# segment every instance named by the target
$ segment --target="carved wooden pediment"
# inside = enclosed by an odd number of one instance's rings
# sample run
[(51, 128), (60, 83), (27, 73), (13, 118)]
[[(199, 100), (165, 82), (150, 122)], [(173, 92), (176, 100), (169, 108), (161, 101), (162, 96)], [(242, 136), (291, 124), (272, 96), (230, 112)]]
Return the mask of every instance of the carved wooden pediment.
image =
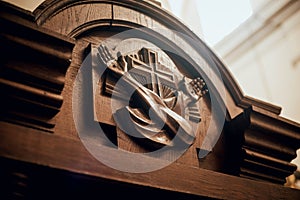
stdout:
[[(97, 113), (95, 119), (102, 123), (108, 123), (112, 125), (116, 125), (119, 131), (124, 131), (129, 134), (138, 136), (147, 143), (154, 143), (150, 146), (159, 148), (165, 145), (174, 146), (174, 137), (178, 134), (178, 140), (189, 145), (193, 143), (195, 139), (198, 126), (196, 124), (200, 122), (199, 99), (208, 91), (205, 86), (205, 82), (199, 77), (193, 80), (188, 78), (181, 74), (171, 60), (166, 59), (164, 64), (158, 61), (160, 54), (156, 51), (143, 47), (138, 51), (125, 56), (121, 55), (116, 59), (113, 58), (106, 46), (99, 46), (93, 56), (94, 73), (97, 73), (97, 68), (101, 68), (101, 64), (108, 67), (102, 77), (99, 73), (94, 75), (94, 91), (99, 91), (101, 100), (95, 99), (95, 101), (105, 102), (105, 98), (108, 94), (108, 103), (107, 107), (111, 106), (112, 115), (107, 114), (103, 115), (102, 104), (96, 106), (93, 111)], [(128, 43), (138, 44), (139, 40), (133, 40)], [(179, 127), (182, 129), (181, 133), (177, 132)], [(98, 81), (96, 77), (101, 77)], [(97, 114), (100, 115), (98, 120)], [(97, 93), (93, 96), (98, 96)]]
[[(226, 67), (208, 46), (174, 17), (157, 6), (147, 1), (99, 1), (47, 0), (32, 13), (27, 12), (1, 2), (0, 25), (5, 28), (0, 31), (1, 52), (5, 56), (1, 60), (0, 82), (5, 102), (1, 106), (0, 156), (6, 173), (30, 183), (30, 177), (37, 182), (45, 177), (81, 174), (86, 181), (86, 175), (102, 180), (98, 187), (118, 183), (117, 189), (132, 187), (138, 191), (154, 196), (160, 192), (191, 198), (197, 196), (223, 199), (232, 198), (245, 199), (257, 197), (299, 197), (299, 192), (282, 186), (285, 182), (285, 178), (296, 170), (296, 166), (289, 162), (296, 157), (296, 151), (300, 146), (300, 125), (279, 116), (280, 108), (264, 102), (245, 96)], [(154, 188), (155, 194), (148, 191), (147, 187)], [(36, 169), (36, 174), (32, 173), (31, 168)]]

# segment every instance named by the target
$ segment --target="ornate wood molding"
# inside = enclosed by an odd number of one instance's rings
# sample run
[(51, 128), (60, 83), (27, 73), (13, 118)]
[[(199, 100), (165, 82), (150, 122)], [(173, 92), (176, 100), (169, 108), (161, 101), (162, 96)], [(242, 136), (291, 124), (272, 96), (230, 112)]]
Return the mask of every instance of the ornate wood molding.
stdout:
[(229, 170), (233, 173), (245, 177), (255, 179), (268, 181), (282, 184), (286, 182), (285, 178), (294, 172), (297, 168), (297, 166), (289, 162), (297, 156), (296, 152), (300, 145), (300, 129), (299, 124), (293, 122), (274, 115), (266, 114), (266, 111), (253, 106), (230, 122), (227, 133), (228, 146), (230, 147), (229, 159), (231, 163)]
[[(25, 20), (18, 17), (24, 15), (17, 11), (1, 10), (1, 25), (11, 28), (1, 30), (1, 50), (6, 52), (1, 73), (1, 86), (7, 94), (5, 98), (7, 102), (13, 102), (14, 106), (4, 107), (2, 103), (5, 120), (42, 130), (52, 131), (54, 125), (51, 120), (61, 108), (54, 135), (40, 134), (39, 130), (30, 129), (1, 121), (0, 155), (3, 157), (27, 162), (82, 174), (89, 174), (100, 179), (173, 191), (182, 193), (215, 198), (233, 198), (264, 197), (275, 198), (299, 196), (299, 192), (277, 185), (226, 175), (215, 171), (223, 172), (253, 179), (283, 183), (285, 178), (295, 170), (295, 166), (289, 163), (299, 146), (300, 125), (281, 118), (279, 107), (245, 96), (232, 76), (218, 57), (190, 30), (171, 15), (152, 4), (142, 1), (86, 0), (82, 1), (68, 0), (50, 0), (45, 2)], [(106, 38), (124, 31), (144, 27), (143, 39), (151, 38), (172, 49), (182, 52), (183, 58), (171, 55), (172, 61), (182, 68), (184, 73), (196, 77), (200, 74), (208, 85), (213, 86), (220, 79), (210, 79), (209, 74), (219, 73), (225, 86), (226, 99), (220, 95), (216, 87), (209, 87), (209, 97), (215, 97), (218, 106), (226, 105), (226, 128), (221, 127), (222, 136), (210, 155), (202, 160), (197, 157), (196, 149), (200, 149), (202, 136), (190, 148), (184, 156), (170, 166), (152, 173), (132, 174), (115, 170), (105, 166), (92, 157), (79, 140), (72, 113), (72, 104), (73, 84), (91, 45), (98, 45)], [(218, 131), (218, 117), (212, 114), (209, 101), (201, 101), (204, 106), (200, 130), (205, 132), (210, 124), (215, 128), (212, 132)], [(182, 33), (187, 37), (167, 38), (153, 28), (157, 27)], [(186, 52), (192, 49), (204, 65), (196, 65)], [(88, 92), (92, 92), (92, 80), (81, 87)], [(65, 89), (64, 106), (62, 106), (62, 90), (67, 81)], [(119, 157), (107, 153), (104, 155), (113, 160)], [(91, 119), (84, 114), (81, 119), (83, 123)], [(108, 122), (106, 127), (110, 133), (115, 133)], [(201, 67), (205, 65), (210, 67), (206, 74)], [(84, 104), (93, 106), (93, 100), (84, 102)], [(173, 174), (184, 174), (184, 179)], [(89, 75), (91, 79), (92, 70), (88, 69)], [(147, 157), (151, 161), (155, 164), (155, 159)], [(20, 134), (25, 131), (27, 135)], [(182, 46), (182, 41), (187, 46)], [(34, 19), (36, 24), (30, 21)]]
[[(70, 35), (76, 37), (96, 27), (110, 26), (108, 27), (129, 27), (129, 28), (158, 26), (173, 29), (186, 35), (192, 38), (194, 43), (190, 44), (204, 58), (208, 64), (217, 66), (217, 68), (211, 70), (217, 70), (221, 75), (226, 88), (227, 99), (220, 100), (226, 105), (228, 114), (227, 123), (230, 127), (239, 127), (240, 123), (244, 124), (247, 122), (242, 122), (238, 119), (253, 108), (264, 110), (260, 114), (263, 124), (270, 126), (278, 124), (284, 127), (295, 128), (295, 135), (300, 134), (296, 127), (300, 126), (296, 124), (292, 125), (278, 116), (281, 111), (280, 107), (249, 97), (245, 96), (232, 75), (213, 51), (185, 26), (168, 13), (147, 2), (139, 1), (104, 1), (98, 2), (92, 0), (79, 2), (68, 0), (64, 1), (47, 1), (40, 6), (35, 12), (36, 19), (38, 24), (45, 27), (49, 27), (61, 17), (68, 18), (68, 25), (62, 29), (58, 30), (61, 34)], [(295, 156), (295, 152), (299, 146), (288, 147), (290, 151), (293, 155), (280, 161), (281, 157), (276, 153), (276, 149), (269, 147), (263, 148), (272, 155), (274, 159), (269, 158), (261, 159), (256, 158), (268, 155), (259, 151), (252, 146), (251, 142), (254, 136), (248, 127), (253, 127), (253, 114), (252, 114), (247, 126), (240, 130), (238, 134), (234, 134), (230, 131), (225, 130), (225, 134), (231, 141), (232, 148), (239, 151), (233, 152), (234, 157), (239, 159), (248, 158), (256, 161), (256, 165), (265, 165), (266, 160), (276, 160), (279, 162), (284, 161), (287, 168), (286, 173), (278, 173), (277, 179), (273, 176), (277, 183), (284, 181), (284, 177), (292, 173), (295, 168), (290, 162)], [(255, 139), (258, 143), (261, 137), (273, 144), (276, 139), (275, 146), (279, 143), (281, 146), (288, 145), (293, 139), (285, 141), (285, 143), (274, 135), (275, 139), (266, 135), (267, 130), (255, 132), (261, 135)], [(271, 180), (263, 177), (269, 173), (268, 171), (265, 175), (261, 175), (266, 172), (251, 164), (253, 172), (248, 172), (247, 176), (265, 180)], [(246, 167), (251, 165), (238, 162), (234, 162), (232, 166), (235, 170), (229, 170), (230, 173), (241, 174), (236, 172), (243, 170), (246, 177)], [(103, 9), (102, 13), (97, 15), (91, 14), (84, 20), (80, 20), (84, 13), (83, 10), (88, 8), (91, 5), (95, 6), (89, 11), (94, 12), (96, 8)], [(71, 18), (71, 13), (76, 13), (78, 20)], [(251, 158), (249, 158), (250, 150), (256, 152)], [(245, 137), (244, 142), (241, 142), (241, 137)], [(138, 17), (133, 19), (130, 14)], [(236, 157), (236, 152), (240, 152), (239, 156)], [(272, 119), (272, 122), (263, 119)], [(255, 174), (260, 173), (260, 176)]]
[[(298, 199), (300, 195), (299, 190), (289, 188), (260, 181), (251, 180), (199, 168), (188, 166), (183, 166), (179, 163), (175, 163), (161, 170), (143, 174), (135, 173), (127, 173), (114, 170), (95, 160), (85, 149), (78, 140), (73, 140), (57, 135), (40, 134), (38, 130), (29, 131), (23, 127), (19, 127), (11, 124), (0, 133), (0, 153), (5, 151), (7, 157), (19, 160), (19, 161), (10, 160), (3, 162), (4, 169), (0, 173), (6, 172), (11, 173), (6, 175), (23, 175), (27, 179), (31, 180), (28, 185), (30, 191), (30, 187), (36, 184), (41, 187), (41, 191), (34, 191), (37, 197), (42, 197), (47, 199), (48, 195), (53, 196), (68, 195), (68, 197), (83, 195), (85, 198), (90, 195), (102, 195), (104, 186), (111, 184), (114, 193), (121, 188), (128, 187), (132, 188), (134, 192), (140, 192), (144, 196), (149, 188), (152, 192), (147, 197), (158, 197), (157, 192), (165, 192), (169, 195), (175, 192), (175, 199), (181, 196), (185, 199), (197, 199), (201, 198), (246, 200), (251, 199)], [(66, 193), (56, 193), (56, 185), (48, 181), (47, 176), (49, 172), (54, 178), (61, 177), (66, 181), (75, 176), (82, 176), (77, 180), (71, 180), (57, 190), (62, 190)], [(82, 191), (80, 186), (83, 180), (93, 178), (97, 181), (87, 190)], [(121, 189), (123, 196), (134, 199), (141, 197), (132, 194), (125, 193)], [(114, 155), (105, 153), (110, 158), (115, 159), (119, 156), (117, 151)], [(9, 182), (11, 184), (5, 184), (6, 187), (15, 187), (14, 184), (20, 187), (18, 184)], [(12, 135), (6, 134), (12, 128), (16, 130)], [(35, 163), (39, 157), (39, 164), (32, 165), (27, 163)], [(16, 148), (12, 148), (5, 144), (11, 144)], [(78, 188), (70, 191), (70, 187)], [(55, 179), (58, 183), (59, 186), (61, 182)], [(152, 158), (146, 157), (143, 159), (150, 159)], [(24, 155), (24, 151), (29, 153)], [(22, 160), (18, 158), (22, 155)], [(157, 161), (153, 159), (153, 164)], [(35, 175), (40, 173), (40, 177)], [(43, 151), (47, 148), (47, 152)], [(54, 169), (55, 173), (51, 173)]]
[[(241, 111), (233, 108), (229, 104), (233, 103), (244, 109), (254, 105), (264, 108), (279, 115), (281, 108), (272, 104), (248, 97), (246, 97), (232, 75), (223, 64), (221, 60), (203, 41), (199, 40), (198, 36), (191, 31), (185, 25), (180, 22), (169, 13), (159, 8), (155, 5), (142, 1), (136, 1), (132, 0), (126, 1), (120, 1), (104, 0), (100, 2), (93, 0), (79, 2), (72, 0), (61, 1), (55, 0), (47, 0), (34, 11), (36, 21), (40, 26), (49, 27), (55, 23), (59, 13), (67, 19), (66, 27), (58, 31), (62, 34), (69, 35), (75, 37), (92, 28), (106, 25), (113, 26), (125, 26), (130, 27), (127, 20), (127, 24), (123, 24), (127, 16), (128, 16), (126, 12), (130, 12), (130, 10), (135, 14), (143, 13), (144, 15), (137, 18), (131, 22), (131, 27), (145, 27), (152, 26), (163, 27), (168, 27), (193, 39), (194, 40), (191, 44), (204, 58), (209, 64), (218, 66), (217, 68), (211, 70), (217, 70), (221, 75), (225, 85), (228, 90), (228, 95), (233, 99), (226, 102), (230, 117), (233, 118), (238, 115)], [(104, 11), (96, 15), (91, 14), (86, 20), (80, 20), (85, 16), (81, 16), (84, 12), (81, 5), (86, 5), (84, 9), (88, 9), (89, 5), (93, 5), (95, 8), (90, 8), (90, 12), (94, 12), (98, 9)], [(77, 16), (79, 20), (72, 19), (70, 19), (72, 10), (65, 11), (70, 5)], [(154, 25), (147, 24), (147, 19), (153, 19), (160, 22)], [(163, 21), (159, 20), (163, 18)], [(119, 12), (124, 12), (123, 14)], [(51, 20), (46, 20), (51, 18)]]
[[(4, 4), (1, 8), (0, 21), (1, 30), (0, 35), (1, 51), (2, 55), (1, 64), (0, 81), (2, 94), (1, 113), (1, 120), (7, 121), (18, 124), (46, 131), (51, 133), (55, 124), (52, 119), (59, 111), (63, 101), (61, 94), (64, 87), (65, 79), (65, 74), (70, 64), (73, 46), (75, 45), (73, 40), (37, 26), (34, 22), (31, 22), (32, 16), (25, 12), (15, 9)], [(8, 11), (14, 10), (13, 13)]]

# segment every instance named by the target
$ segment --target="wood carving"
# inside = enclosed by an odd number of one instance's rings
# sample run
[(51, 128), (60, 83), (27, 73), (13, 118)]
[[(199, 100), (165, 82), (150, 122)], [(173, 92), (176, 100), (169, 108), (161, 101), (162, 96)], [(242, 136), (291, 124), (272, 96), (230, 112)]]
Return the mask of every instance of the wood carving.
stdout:
[[(60, 197), (62, 190), (67, 198), (72, 198), (108, 194), (112, 197), (120, 191), (124, 197), (134, 199), (132, 193), (156, 198), (165, 194), (174, 199), (196, 199), (200, 198), (233, 199), (299, 199), (300, 192), (283, 186), (286, 177), (294, 172), (297, 167), (289, 162), (296, 156), (296, 151), (300, 146), (300, 125), (279, 116), (281, 109), (276, 106), (245, 96), (232, 76), (218, 57), (188, 28), (171, 15), (148, 1), (124, 0), (86, 0), (82, 1), (66, 0), (47, 0), (32, 13), (20, 9), (1, 1), (0, 12), (0, 45), (1, 54), (0, 85), (2, 96), (0, 128), (0, 161), (2, 168), (0, 172), (2, 189), (0, 193), (0, 199), (14, 199), (23, 195), (25, 199), (54, 199)], [(167, 167), (147, 173), (130, 173), (112, 168), (96, 159), (85, 147), (75, 124), (76, 116), (90, 135), (94, 133), (94, 128), (88, 125), (101, 125), (110, 141), (114, 144), (113, 148), (101, 140), (91, 139), (92, 148), (102, 147), (100, 154), (110, 161), (115, 162), (121, 157), (120, 150), (127, 153), (141, 155), (139, 162), (143, 168), (147, 164), (155, 165), (159, 162), (164, 163), (171, 156), (164, 154), (162, 158), (152, 157), (146, 153), (162, 148), (176, 146), (178, 141), (185, 143), (189, 147), (186, 152)], [(92, 97), (87, 100), (80, 94), (73, 99), (76, 79), (91, 50), (94, 60), (88, 64), (87, 75), (82, 77), (79, 87)], [(114, 36), (116, 44), (126, 40), (132, 40), (132, 46), (136, 47), (134, 51), (119, 51), (110, 46), (99, 46)], [(72, 113), (73, 100), (82, 103), (78, 113)], [(206, 138), (208, 144), (206, 157), (199, 156)], [(118, 38), (118, 34), (142, 28), (138, 34), (126, 34)], [(102, 76), (97, 76), (97, 68), (106, 69)], [(121, 123), (124, 113), (130, 123)], [(85, 115), (85, 106), (89, 108), (92, 114)], [(123, 129), (133, 128), (127, 134)], [(208, 88), (209, 95), (203, 95)], [(57, 181), (54, 186), (50, 180)], [(224, 91), (217, 86), (223, 85)], [(182, 133), (177, 137), (179, 128)], [(45, 135), (45, 131), (54, 133)]]
[[(189, 146), (194, 142), (196, 134), (195, 130), (191, 124), (194, 120), (194, 127), (200, 120), (197, 101), (208, 91), (202, 78), (199, 78), (190, 81), (176, 70), (172, 71), (166, 66), (162, 66), (157, 59), (157, 52), (144, 48), (134, 54), (124, 56), (119, 53), (118, 58), (114, 59), (106, 46), (101, 45), (98, 49), (97, 57), (108, 68), (104, 82), (104, 92), (110, 94), (113, 98), (125, 101), (121, 107), (116, 109), (113, 114), (117, 125), (123, 131), (132, 135), (139, 136), (151, 141), (154, 146), (169, 145), (173, 146), (177, 143), (183, 142)], [(172, 139), (178, 136), (178, 142)], [(159, 68), (166, 69), (160, 72)], [(151, 80), (148, 83), (147, 78)], [(191, 109), (194, 109), (192, 114)]]
[[(277, 118), (265, 115), (260, 109), (254, 107), (248, 109), (232, 121), (228, 131), (236, 136), (234, 139), (228, 139), (230, 148), (230, 155), (228, 158), (231, 173), (244, 177), (268, 181), (274, 183), (285, 184), (285, 178), (294, 172), (297, 168), (297, 166), (289, 162), (296, 157), (295, 149), (299, 148), (300, 135), (299, 134), (300, 128), (296, 124), (282, 118)], [(240, 160), (240, 164), (236, 165), (236, 160)]]

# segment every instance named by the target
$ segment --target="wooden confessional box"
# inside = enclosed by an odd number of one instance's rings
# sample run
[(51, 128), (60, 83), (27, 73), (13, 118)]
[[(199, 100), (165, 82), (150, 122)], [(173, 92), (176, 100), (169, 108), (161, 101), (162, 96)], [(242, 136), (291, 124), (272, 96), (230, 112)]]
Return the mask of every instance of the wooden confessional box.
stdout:
[(1, 95), (0, 155), (1, 165), (1, 199), (21, 198), (25, 199), (84, 198), (130, 198), (134, 199), (153, 198), (196, 199), (300, 199), (300, 191), (284, 186), (287, 177), (295, 172), (296, 166), (289, 162), (296, 157), (296, 151), (300, 146), (300, 125), (279, 116), (281, 109), (276, 106), (245, 96), (228, 70), (214, 52), (190, 30), (169, 13), (150, 1), (87, 0), (83, 1), (63, 0), (46, 0), (32, 13), (2, 2), (0, 15), (1, 67), (0, 75)]

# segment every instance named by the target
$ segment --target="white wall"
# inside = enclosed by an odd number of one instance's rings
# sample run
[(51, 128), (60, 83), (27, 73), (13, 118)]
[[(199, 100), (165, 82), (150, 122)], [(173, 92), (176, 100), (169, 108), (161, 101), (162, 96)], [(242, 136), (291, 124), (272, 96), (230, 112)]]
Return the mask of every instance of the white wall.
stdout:
[[(214, 47), (215, 52), (221, 57), (240, 85), (245, 94), (277, 105), (282, 107), (282, 111), (281, 116), (300, 123), (300, 8), (300, 2), (294, 1), (294, 5), (287, 4), (288, 1), (268, 1), (268, 5), (261, 6), (257, 4), (262, 2), (258, 0), (253, 0), (256, 4), (254, 9), (258, 12), (244, 24), (242, 25), (234, 32)], [(296, 164), (300, 171), (300, 148), (297, 152), (298, 157), (291, 162)], [(279, 10), (286, 10), (280, 14), (272, 16)], [(265, 16), (267, 12), (269, 16)]]
[(300, 122), (300, 45), (300, 9), (283, 23), (274, 31), (257, 44), (254, 45), (245, 52), (234, 59), (228, 59), (224, 58), (225, 63), (226, 63), (247, 95), (261, 99), (278, 105), (282, 107), (282, 116)]

